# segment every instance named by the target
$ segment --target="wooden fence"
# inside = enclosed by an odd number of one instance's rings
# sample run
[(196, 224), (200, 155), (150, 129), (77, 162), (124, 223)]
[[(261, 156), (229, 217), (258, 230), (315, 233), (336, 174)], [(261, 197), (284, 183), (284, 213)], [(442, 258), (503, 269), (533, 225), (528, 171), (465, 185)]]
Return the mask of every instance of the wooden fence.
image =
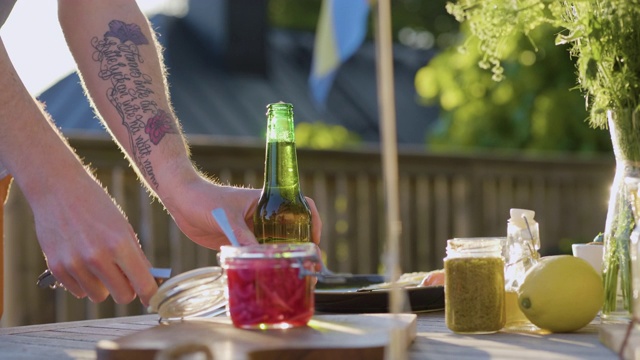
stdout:
[[(607, 199), (614, 169), (613, 158), (506, 156), (474, 154), (465, 156), (437, 155), (400, 148), (399, 159), (402, 236), (401, 264), (403, 272), (424, 271), (441, 268), (447, 238), (470, 236), (504, 236), (510, 207), (534, 209), (540, 229), (543, 254), (567, 252), (569, 242), (589, 242), (604, 226)], [(326, 253), (329, 268), (342, 272), (365, 273), (380, 272), (385, 240), (384, 191), (379, 150), (375, 149), (347, 151), (327, 151), (298, 149), (298, 158), (303, 192), (314, 199), (323, 219), (321, 247)], [(35, 284), (36, 278), (46, 267), (36, 238), (31, 211), (18, 187), (14, 186), (7, 204), (5, 222), (5, 312), (1, 324), (7, 326), (139, 314), (145, 311), (137, 300), (127, 305), (118, 305), (109, 300), (99, 304), (78, 300), (61, 290), (39, 289)], [(82, 157), (95, 168), (98, 177), (122, 206), (140, 237), (144, 250), (155, 267), (172, 267), (174, 274), (195, 268), (216, 264), (214, 251), (204, 251), (185, 237), (158, 203), (151, 200), (114, 144), (107, 139), (72, 136), (71, 143)], [(211, 138), (191, 138), (193, 158), (199, 168), (229, 184), (261, 187), (264, 159), (264, 144), (247, 141), (227, 141)]]

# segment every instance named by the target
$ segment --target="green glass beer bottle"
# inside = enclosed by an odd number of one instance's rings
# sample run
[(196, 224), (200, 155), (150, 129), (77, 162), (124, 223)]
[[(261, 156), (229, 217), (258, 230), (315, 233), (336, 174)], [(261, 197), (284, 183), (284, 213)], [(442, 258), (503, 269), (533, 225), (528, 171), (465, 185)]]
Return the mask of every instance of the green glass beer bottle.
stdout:
[(311, 241), (311, 214), (309, 206), (300, 189), (295, 139), (293, 115), (293, 105), (280, 102), (267, 105), (267, 130), (266, 153), (263, 189), (254, 216), (254, 233), (259, 243), (263, 244), (282, 243), (299, 243)]

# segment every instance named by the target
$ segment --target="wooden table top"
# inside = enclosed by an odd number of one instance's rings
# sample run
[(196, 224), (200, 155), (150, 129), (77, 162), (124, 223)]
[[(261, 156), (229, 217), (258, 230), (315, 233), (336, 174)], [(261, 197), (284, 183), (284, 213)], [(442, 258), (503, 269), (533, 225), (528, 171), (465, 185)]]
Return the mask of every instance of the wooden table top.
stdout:
[[(462, 335), (454, 334), (446, 328), (443, 311), (419, 314), (417, 321), (417, 337), (409, 349), (409, 359), (581, 359), (618, 359), (617, 354), (602, 344), (599, 339), (600, 324), (595, 321), (578, 332), (565, 334), (551, 334), (545, 335), (502, 332), (488, 335)], [(96, 359), (96, 345), (99, 340), (116, 339), (157, 325), (157, 315), (138, 316), (37, 325), (8, 328), (0, 328), (0, 359)]]

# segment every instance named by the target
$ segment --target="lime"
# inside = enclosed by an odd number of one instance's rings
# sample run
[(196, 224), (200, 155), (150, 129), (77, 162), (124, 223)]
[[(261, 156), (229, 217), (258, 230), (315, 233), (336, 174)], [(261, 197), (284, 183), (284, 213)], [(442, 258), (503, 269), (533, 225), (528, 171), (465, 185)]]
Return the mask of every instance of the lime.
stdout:
[(518, 291), (518, 304), (525, 315), (532, 323), (541, 328), (553, 332), (570, 332), (575, 331), (587, 325), (594, 319), (604, 302), (604, 291), (601, 277), (587, 261), (570, 255), (558, 255), (544, 257), (528, 271), (523, 282)]

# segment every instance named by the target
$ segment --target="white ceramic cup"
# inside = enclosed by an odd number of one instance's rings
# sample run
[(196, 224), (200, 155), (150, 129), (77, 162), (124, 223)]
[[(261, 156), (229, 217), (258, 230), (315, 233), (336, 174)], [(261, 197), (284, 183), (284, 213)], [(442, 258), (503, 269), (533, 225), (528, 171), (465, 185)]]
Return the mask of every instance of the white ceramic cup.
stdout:
[(572, 244), (572, 251), (574, 256), (581, 258), (589, 262), (596, 271), (601, 274), (602, 273), (603, 259), (603, 253), (604, 245), (596, 245), (584, 244), (580, 243), (578, 244)]

